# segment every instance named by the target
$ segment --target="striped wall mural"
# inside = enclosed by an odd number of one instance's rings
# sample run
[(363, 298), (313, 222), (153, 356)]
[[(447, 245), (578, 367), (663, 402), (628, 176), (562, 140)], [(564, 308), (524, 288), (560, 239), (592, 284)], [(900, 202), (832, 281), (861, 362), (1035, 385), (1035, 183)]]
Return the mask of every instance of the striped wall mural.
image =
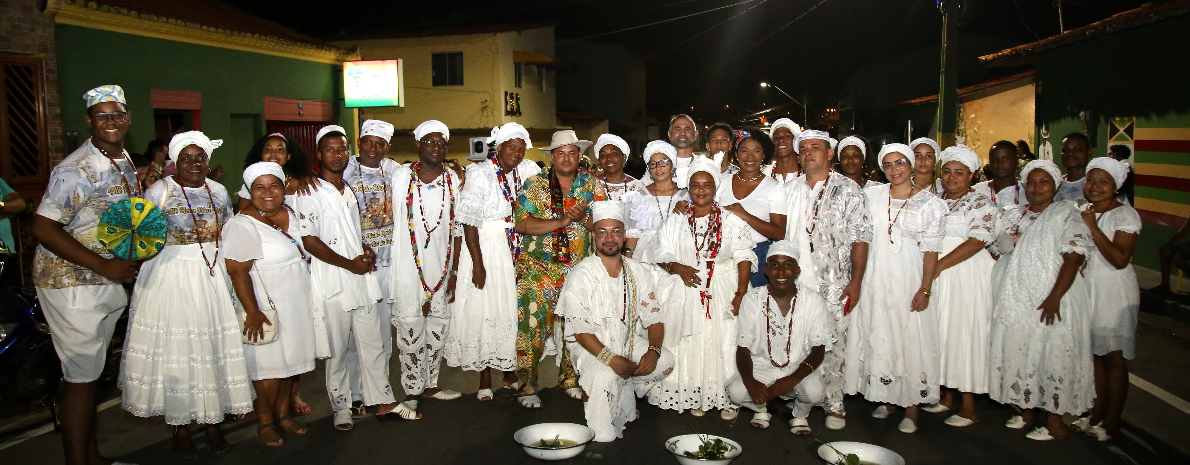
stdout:
[(1150, 128), (1136, 127), (1134, 134), (1135, 207), (1144, 221), (1175, 228), (1181, 227), (1190, 212), (1190, 127), (1176, 128)]

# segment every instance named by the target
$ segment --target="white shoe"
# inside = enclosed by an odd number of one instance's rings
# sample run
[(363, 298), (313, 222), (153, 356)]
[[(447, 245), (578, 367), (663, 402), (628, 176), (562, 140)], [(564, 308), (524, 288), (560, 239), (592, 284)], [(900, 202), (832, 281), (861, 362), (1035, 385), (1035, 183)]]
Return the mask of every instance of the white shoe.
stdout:
[(477, 399), (480, 401), (491, 401), (493, 398), (493, 391), (490, 389), (481, 389), (477, 391)]
[(890, 414), (894, 410), (885, 405), (881, 405), (874, 410), (871, 415), (873, 418), (882, 419), (886, 419)]
[(577, 387), (573, 388), (565, 389), (565, 393), (570, 397), (577, 400), (581, 400), (583, 396), (583, 389)]
[(904, 433), (909, 434), (916, 432), (917, 428), (916, 424), (912, 419), (904, 418), (898, 426), (898, 430)]
[(460, 398), (462, 394), (461, 392), (449, 390), (440, 390), (433, 394), (428, 397), (438, 400), (454, 400)]
[(721, 410), (721, 419), (728, 421), (731, 421), (737, 418), (739, 413), (739, 408), (731, 408), (729, 409), (725, 409)]
[(827, 414), (825, 421), (825, 425), (828, 429), (837, 431), (845, 428), (846, 424), (846, 419), (834, 416)]
[(1026, 425), (1021, 415), (1015, 415), (1005, 422), (1005, 427), (1012, 429), (1023, 429)]
[(705, 416), (707, 412), (702, 410), (694, 409), (692, 411), (691, 409), (691, 414), (696, 417), (701, 417)]
[(946, 406), (939, 403), (936, 403), (921, 407), (921, 410), (925, 411), (929, 413), (939, 413), (948, 411), (952, 410)]
[(947, 418), (944, 422), (947, 425), (960, 428), (965, 427), (972, 425), (977, 422), (967, 418), (959, 416), (958, 413)]
[(538, 409), (542, 408), (542, 402), (540, 397), (536, 395), (531, 395), (527, 396), (524, 396), (517, 398), (521, 406), (528, 409)]
[(1043, 426), (1041, 426), (1026, 434), (1026, 438), (1038, 441), (1049, 441), (1055, 439), (1054, 437), (1050, 435), (1047, 428)]
[(1085, 437), (1091, 440), (1101, 442), (1105, 442), (1110, 440), (1113, 438), (1107, 434), (1105, 429), (1098, 425), (1090, 427), (1084, 434)]

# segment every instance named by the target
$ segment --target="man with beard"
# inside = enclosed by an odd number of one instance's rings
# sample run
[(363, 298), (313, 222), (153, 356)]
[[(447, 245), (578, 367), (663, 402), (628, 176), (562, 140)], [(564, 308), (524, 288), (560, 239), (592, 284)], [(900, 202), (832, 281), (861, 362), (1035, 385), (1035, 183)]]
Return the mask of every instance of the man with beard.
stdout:
[(396, 405), (388, 379), (389, 371), (380, 335), (383, 322), (375, 306), (382, 296), (375, 273), (376, 261), (374, 252), (362, 239), (357, 196), (343, 177), (350, 156), (345, 129), (332, 125), (320, 129), (317, 135), (317, 156), (321, 169), (317, 190), (295, 196), (295, 208), (305, 249), (317, 259), (311, 264), (317, 335), (321, 324), (318, 315), (323, 314), (331, 353), (326, 363), (326, 382), (336, 429), (345, 431), (352, 429), (351, 406), (352, 391), (347, 371), (347, 345), (354, 344), (359, 360), (363, 402), (368, 405), (380, 405), (380, 413), (391, 411)]
[(653, 384), (671, 373), (675, 355), (662, 347), (665, 331), (663, 322), (665, 314), (659, 304), (651, 273), (644, 265), (620, 254), (626, 237), (624, 204), (619, 201), (609, 200), (593, 203), (591, 208), (596, 254), (585, 259), (572, 268), (559, 298), (556, 314), (566, 319), (565, 340), (585, 395), (584, 408), (588, 426), (595, 431), (595, 442), (610, 442), (621, 436), (626, 424), (636, 418), (636, 398), (645, 395)]
[(794, 144), (795, 139), (803, 131), (798, 125), (788, 118), (780, 118), (771, 124), (771, 138), (775, 148), (772, 163), (763, 168), (764, 174), (784, 184), (793, 180), (801, 174), (798, 158)]
[(679, 188), (686, 188), (685, 179), (694, 155), (694, 145), (697, 140), (698, 132), (695, 122), (689, 115), (680, 114), (671, 118), (668, 130), (668, 137), (670, 144), (676, 148), (677, 156), (674, 161), (674, 167)]

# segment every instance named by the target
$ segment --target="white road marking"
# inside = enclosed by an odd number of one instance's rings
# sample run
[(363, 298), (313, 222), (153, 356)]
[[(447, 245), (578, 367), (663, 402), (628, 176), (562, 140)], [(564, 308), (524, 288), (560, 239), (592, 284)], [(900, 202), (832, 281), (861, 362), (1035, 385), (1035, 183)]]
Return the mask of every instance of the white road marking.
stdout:
[[(26, 432), (12, 439), (0, 444), (0, 450), (4, 450), (28, 440), (53, 431), (54, 427), (52, 422), (46, 425)], [(120, 404), (121, 398), (118, 397), (102, 403), (98, 406), (96, 411), (100, 412), (112, 407)]]
[(1190, 414), (1190, 403), (1163, 389), (1135, 375), (1130, 373), (1129, 380), (1131, 384), (1151, 394), (1181, 411), (1186, 414)]

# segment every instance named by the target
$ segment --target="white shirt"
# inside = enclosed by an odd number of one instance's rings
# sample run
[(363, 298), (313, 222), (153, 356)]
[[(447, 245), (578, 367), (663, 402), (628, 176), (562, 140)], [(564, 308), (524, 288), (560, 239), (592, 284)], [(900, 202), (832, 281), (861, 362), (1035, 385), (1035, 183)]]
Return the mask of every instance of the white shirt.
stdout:
[[(737, 199), (732, 188), (733, 183), (738, 177), (734, 175), (724, 175), (721, 179), (716, 196), (720, 206), (726, 206), (738, 203), (750, 214), (764, 221), (769, 221), (771, 214), (785, 215), (787, 208), (787, 193), (781, 182), (765, 176), (749, 195), (742, 199)], [(769, 241), (767, 237), (753, 229), (753, 241), (759, 242)]]

